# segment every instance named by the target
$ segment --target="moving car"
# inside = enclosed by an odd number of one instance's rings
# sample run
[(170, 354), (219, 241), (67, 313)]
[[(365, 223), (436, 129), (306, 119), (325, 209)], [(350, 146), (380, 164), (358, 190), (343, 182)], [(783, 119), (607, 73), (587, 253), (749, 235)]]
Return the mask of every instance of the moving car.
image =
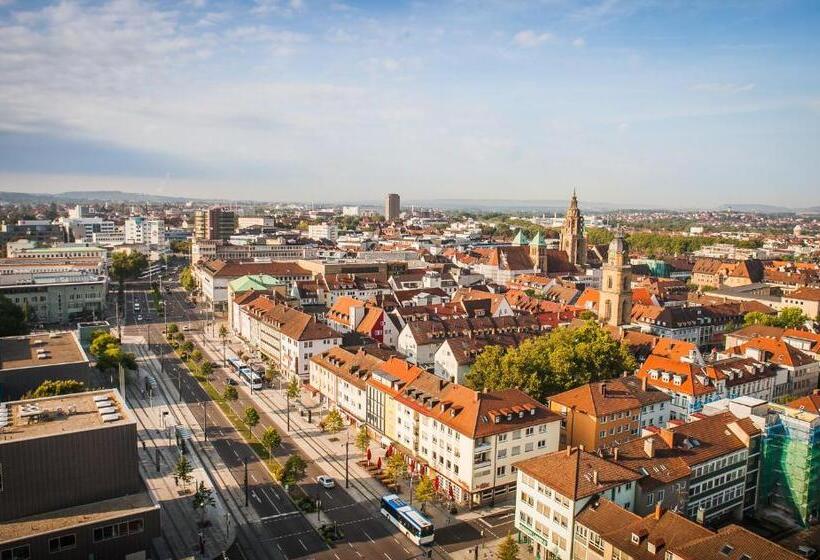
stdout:
[(324, 475), (318, 475), (316, 480), (321, 486), (327, 489), (335, 487), (335, 483), (334, 479), (328, 476)]
[(143, 320), (143, 316), (140, 314), (141, 315), (137, 315), (137, 321), (141, 321)]
[(817, 554), (817, 550), (809, 545), (800, 545), (797, 549), (797, 553), (801, 556), (808, 559), (812, 559), (816, 558)]

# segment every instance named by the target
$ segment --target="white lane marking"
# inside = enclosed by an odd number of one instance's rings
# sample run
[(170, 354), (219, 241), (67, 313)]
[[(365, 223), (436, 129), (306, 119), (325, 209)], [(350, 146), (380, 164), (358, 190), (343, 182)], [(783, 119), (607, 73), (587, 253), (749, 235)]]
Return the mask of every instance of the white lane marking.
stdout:
[(385, 555), (388, 560), (392, 560), (392, 559), (386, 552), (382, 553)]
[(297, 538), (298, 541), (305, 551), (309, 550), (308, 549), (301, 539), (302, 538)]
[(258, 501), (261, 505), (262, 501), (261, 498), (257, 495), (255, 491), (251, 491), (251, 493), (252, 497)]
[(257, 483), (256, 477), (251, 473), (250, 476), (250, 480), (251, 478), (252, 482)]
[(329, 493), (326, 491), (323, 492), (328, 496), (329, 499), (333, 499), (333, 496)]
[(375, 544), (375, 542), (371, 536), (365, 531), (363, 529), (363, 532), (367, 538), (368, 538), (370, 542)]
[(341, 559), (338, 555), (339, 554), (334, 553), (334, 557), (338, 560), (342, 560)]
[(241, 458), (240, 457), (237, 451), (235, 450), (233, 450), (233, 452), (237, 459)]

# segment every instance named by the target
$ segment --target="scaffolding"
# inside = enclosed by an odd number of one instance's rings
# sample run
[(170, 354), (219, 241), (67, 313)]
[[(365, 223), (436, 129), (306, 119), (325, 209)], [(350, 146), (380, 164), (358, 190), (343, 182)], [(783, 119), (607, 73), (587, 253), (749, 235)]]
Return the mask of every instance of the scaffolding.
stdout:
[(775, 508), (791, 516), (796, 522), (805, 527), (820, 515), (820, 416), (809, 412), (771, 404), (766, 423), (762, 457), (763, 463), (760, 478), (759, 506)]

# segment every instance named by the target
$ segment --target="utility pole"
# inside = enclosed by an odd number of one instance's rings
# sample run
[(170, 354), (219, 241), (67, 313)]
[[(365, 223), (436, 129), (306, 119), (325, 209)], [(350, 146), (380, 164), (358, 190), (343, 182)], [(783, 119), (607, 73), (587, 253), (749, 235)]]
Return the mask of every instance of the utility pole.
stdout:
[(117, 336), (120, 341), (122, 337), (121, 332), (120, 318), (119, 307), (119, 293), (116, 294), (115, 301), (115, 310), (117, 325)]
[(248, 458), (244, 456), (243, 460), (244, 466), (244, 477), (245, 499), (245, 507), (248, 507), (249, 496), (248, 475)]
[(202, 404), (204, 415), (204, 421), (203, 426), (204, 438), (206, 442), (208, 440), (207, 425), (207, 401), (204, 401), (200, 404)]
[(287, 426), (286, 430), (289, 434), (290, 430), (290, 406), (289, 402), (290, 400), (289, 393), (289, 392), (286, 388), (286, 412)]
[(349, 488), (349, 432), (348, 434), (348, 439), (345, 443), (345, 488)]

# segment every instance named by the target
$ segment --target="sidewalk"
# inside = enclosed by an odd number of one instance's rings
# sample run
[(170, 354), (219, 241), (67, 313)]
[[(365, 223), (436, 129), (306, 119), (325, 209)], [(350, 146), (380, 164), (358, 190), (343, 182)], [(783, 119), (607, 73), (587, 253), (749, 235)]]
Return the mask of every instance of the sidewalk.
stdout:
[[(163, 530), (176, 558), (217, 558), (233, 543), (236, 536), (236, 524), (215, 486), (213, 476), (223, 483), (234, 479), (211, 445), (200, 446), (214, 466), (210, 473), (202, 461), (196, 448), (202, 440), (201, 431), (193, 418), (180, 418), (188, 408), (171, 402), (165, 397), (168, 393), (167, 380), (161, 377), (154, 355), (149, 353), (142, 337), (126, 336), (123, 340), (124, 349), (135, 354), (140, 367), (139, 380), (127, 389), (127, 401), (138, 422), (138, 434), (142, 447), (139, 453), (141, 473), (150, 489), (160, 502), (163, 514)], [(188, 493), (180, 493), (182, 486), (174, 477), (173, 470), (179, 455), (173, 430), (177, 424), (191, 429), (192, 436), (188, 443), (189, 450), (186, 456), (192, 467), (192, 482), (187, 486)], [(215, 506), (206, 508), (205, 517), (207, 527), (201, 529), (198, 524), (199, 516), (192, 504), (193, 494), (199, 481), (205, 481), (205, 486), (213, 491)], [(148, 374), (158, 382), (158, 392), (149, 400), (142, 390)]]

